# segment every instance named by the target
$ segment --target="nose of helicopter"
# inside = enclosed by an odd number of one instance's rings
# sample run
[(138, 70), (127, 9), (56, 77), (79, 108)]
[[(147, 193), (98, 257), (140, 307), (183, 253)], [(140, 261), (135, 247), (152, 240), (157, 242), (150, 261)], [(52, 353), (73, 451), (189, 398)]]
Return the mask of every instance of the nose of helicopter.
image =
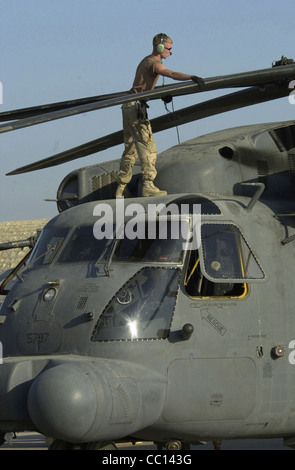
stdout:
[(91, 379), (91, 371), (81, 365), (71, 363), (69, 364), (60, 364), (45, 371), (36, 378), (31, 387), (28, 396), (28, 408), (31, 419), (37, 428), (46, 435), (73, 442), (81, 440), (91, 427), (93, 423), (94, 417), (98, 412), (103, 414), (107, 407), (107, 398), (104, 389), (103, 383), (94, 385)]

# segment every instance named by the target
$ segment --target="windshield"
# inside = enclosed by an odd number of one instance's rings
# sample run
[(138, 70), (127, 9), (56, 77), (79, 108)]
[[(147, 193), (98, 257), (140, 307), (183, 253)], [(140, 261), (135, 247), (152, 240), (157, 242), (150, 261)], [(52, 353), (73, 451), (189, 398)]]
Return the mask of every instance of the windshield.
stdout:
[(33, 251), (28, 261), (28, 267), (34, 267), (51, 263), (56, 254), (58, 250), (61, 246), (68, 234), (69, 230), (68, 228), (49, 228), (43, 230)]
[(99, 260), (104, 258), (106, 251), (112, 240), (108, 240), (106, 237), (100, 240), (95, 238), (93, 232), (93, 226), (82, 226), (80, 227), (76, 227), (61, 254), (58, 259), (58, 263), (85, 262), (96, 262)]
[(75, 227), (65, 245), (64, 242), (68, 236), (71, 228), (52, 228), (44, 229), (36, 245), (28, 262), (28, 267), (33, 267), (50, 264), (56, 258), (58, 263), (68, 263), (91, 262), (96, 263), (99, 259), (103, 259), (106, 254), (106, 250), (112, 241), (105, 238), (101, 240), (96, 239), (93, 234), (93, 226), (83, 226), (79, 227)]
[(180, 263), (182, 260), (185, 243), (188, 232), (188, 220), (166, 221), (156, 221), (153, 227), (151, 222), (147, 222), (142, 233), (149, 236), (137, 237), (132, 239), (125, 234), (125, 238), (119, 240), (111, 261), (116, 262), (124, 261), (135, 262)]
[(189, 221), (185, 219), (166, 220), (168, 218), (145, 222), (143, 236), (138, 236), (125, 230), (124, 238), (113, 239), (115, 226), (111, 228), (109, 237), (96, 238), (92, 225), (86, 226), (78, 226), (74, 228), (54, 227), (44, 229), (29, 260), (29, 267), (33, 267), (50, 264), (55, 259), (57, 264), (74, 263), (106, 262), (112, 252), (112, 262), (136, 262), (181, 263), (183, 259), (184, 248), (189, 231)]

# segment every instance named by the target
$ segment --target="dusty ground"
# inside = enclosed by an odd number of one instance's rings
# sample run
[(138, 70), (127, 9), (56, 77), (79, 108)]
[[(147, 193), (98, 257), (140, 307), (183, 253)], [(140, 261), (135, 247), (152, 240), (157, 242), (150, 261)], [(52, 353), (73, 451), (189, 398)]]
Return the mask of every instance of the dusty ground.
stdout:
[[(38, 229), (42, 229), (48, 219), (37, 219), (35, 220), (14, 221), (4, 222), (0, 222), (0, 249), (2, 243), (20, 240), (24, 240), (30, 238), (36, 234)], [(27, 252), (28, 252), (29, 248), (15, 248), (10, 250), (0, 251), (0, 273), (15, 266), (20, 262)]]

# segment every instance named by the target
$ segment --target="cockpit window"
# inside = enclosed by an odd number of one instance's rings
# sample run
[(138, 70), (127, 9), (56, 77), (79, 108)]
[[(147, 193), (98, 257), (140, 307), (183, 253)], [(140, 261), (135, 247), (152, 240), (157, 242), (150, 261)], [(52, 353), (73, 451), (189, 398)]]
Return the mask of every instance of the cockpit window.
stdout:
[(166, 219), (161, 227), (161, 222), (157, 221), (152, 229), (152, 234), (150, 233), (151, 227), (149, 227), (150, 222), (145, 224), (144, 236), (141, 238), (137, 237), (132, 239), (126, 236), (118, 242), (112, 260), (114, 262), (126, 261), (133, 262), (181, 263), (183, 254), (183, 250), (188, 232), (188, 221), (184, 219), (182, 220), (167, 221)]
[(203, 224), (201, 227), (201, 234), (203, 258), (205, 271), (209, 277), (220, 280), (225, 279), (240, 280), (249, 279), (262, 279), (265, 277), (263, 272), (249, 246), (246, 242), (238, 228), (231, 224)]
[(192, 250), (187, 253), (188, 260), (187, 269), (184, 281), (185, 290), (190, 297), (197, 298), (225, 297), (245, 299), (249, 291), (249, 287), (248, 283), (258, 280), (264, 279), (265, 275), (262, 269), (246, 241), (237, 227), (232, 224), (207, 224), (201, 225), (201, 245), (198, 250)]
[(64, 249), (58, 259), (58, 263), (85, 262), (98, 262), (105, 254), (108, 246), (110, 245), (111, 241), (106, 238), (100, 240), (94, 237), (93, 230), (93, 226), (81, 226), (75, 228), (68, 241)]
[(47, 228), (49, 229), (44, 229), (38, 240), (38, 241), (29, 259), (27, 264), (29, 269), (31, 267), (36, 267), (42, 265), (50, 264), (64, 241), (68, 234), (69, 230), (68, 228)]
[(96, 326), (92, 337), (92, 341), (146, 340), (149, 339), (165, 339), (168, 337), (172, 320), (178, 290), (180, 273), (178, 269), (170, 268), (148, 267), (142, 269), (119, 290), (106, 308), (99, 320)]

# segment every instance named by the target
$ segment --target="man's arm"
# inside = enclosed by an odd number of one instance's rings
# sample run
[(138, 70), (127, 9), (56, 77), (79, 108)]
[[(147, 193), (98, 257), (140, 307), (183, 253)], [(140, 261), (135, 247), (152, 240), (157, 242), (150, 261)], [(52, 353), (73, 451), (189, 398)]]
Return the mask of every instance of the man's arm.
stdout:
[(192, 75), (185, 74), (180, 72), (175, 72), (168, 69), (161, 63), (159, 63), (155, 65), (155, 72), (160, 75), (175, 80), (183, 81), (192, 79)]

